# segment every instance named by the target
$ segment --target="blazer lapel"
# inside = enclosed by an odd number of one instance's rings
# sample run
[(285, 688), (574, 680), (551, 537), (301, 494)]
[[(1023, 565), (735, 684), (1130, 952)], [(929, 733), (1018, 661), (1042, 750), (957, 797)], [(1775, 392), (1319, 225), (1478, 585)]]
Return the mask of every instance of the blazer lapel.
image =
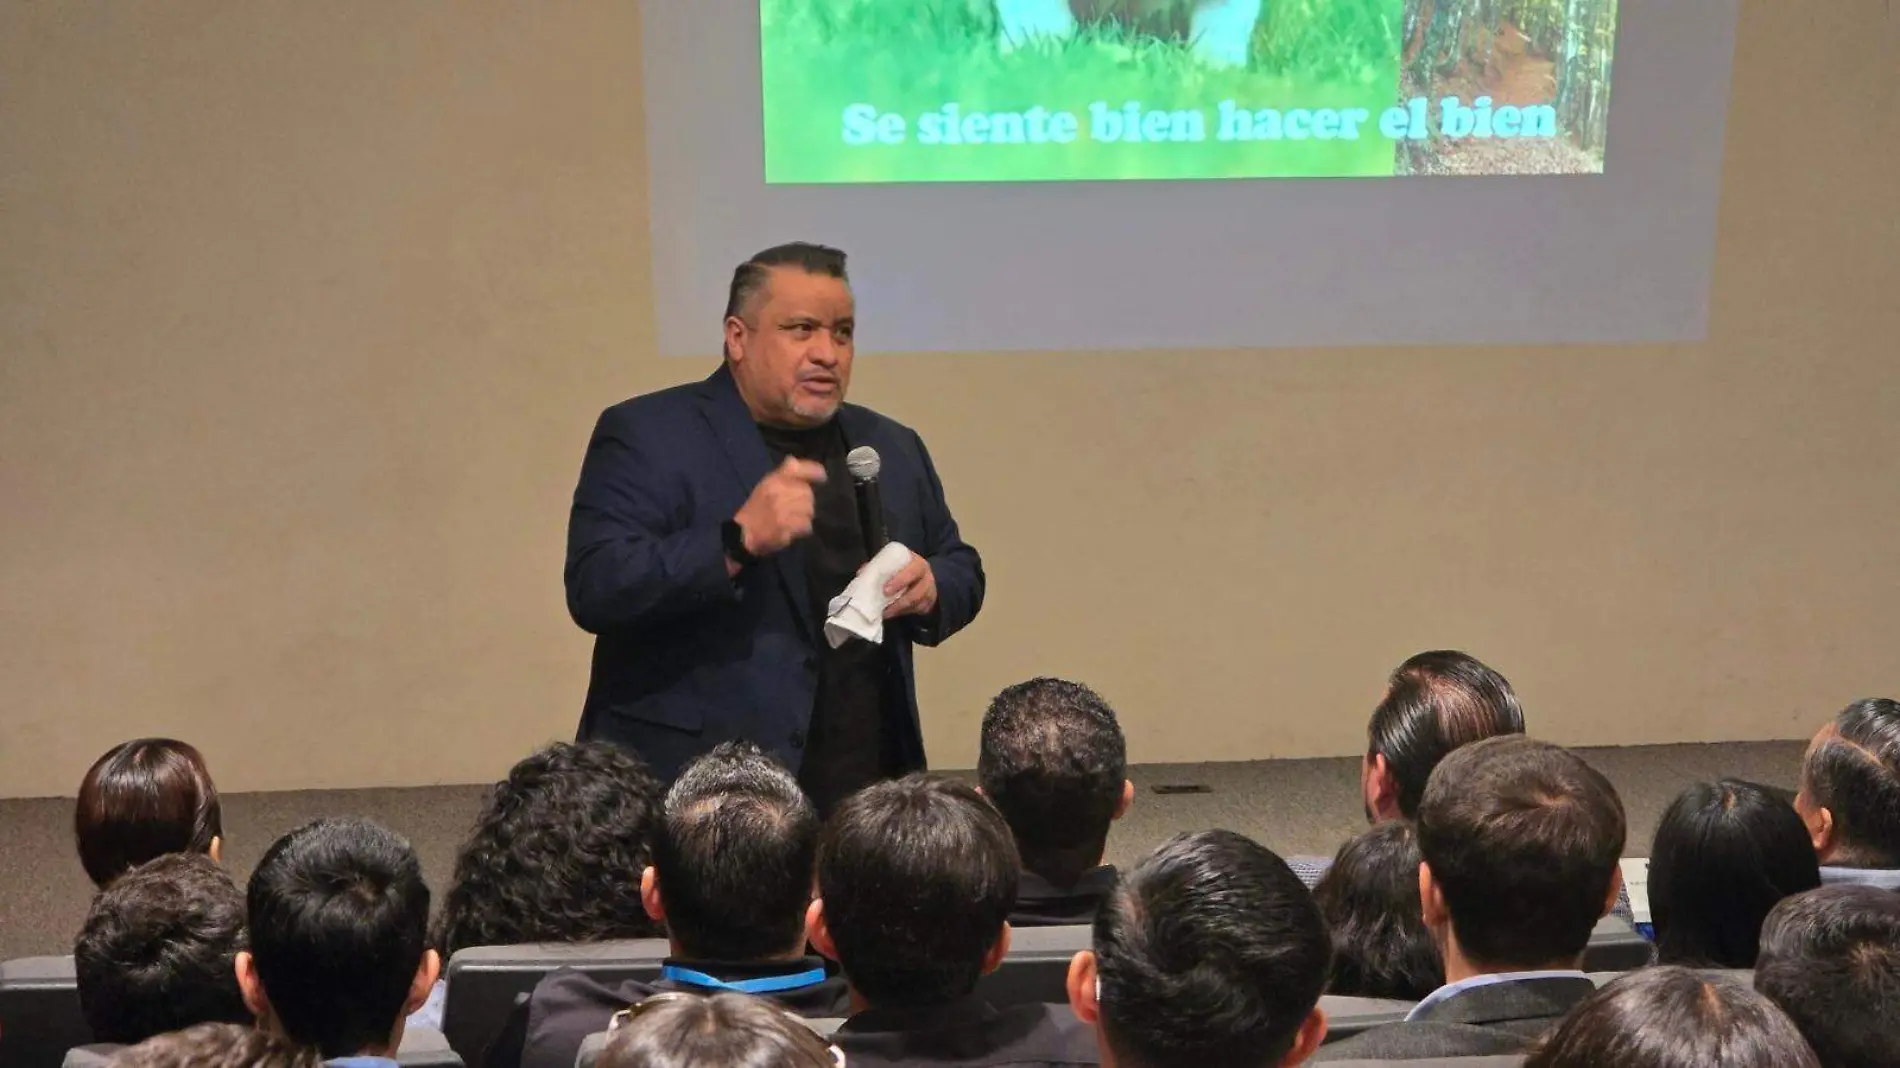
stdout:
[[(702, 411), (721, 443), (745, 496), (774, 468), (772, 458), (732, 378), (729, 367), (723, 365), (703, 382), (700, 391)], [(761, 563), (775, 572), (778, 580), (809, 640), (815, 645), (820, 635), (819, 625), (811, 604), (807, 579), (804, 543), (797, 542)]]

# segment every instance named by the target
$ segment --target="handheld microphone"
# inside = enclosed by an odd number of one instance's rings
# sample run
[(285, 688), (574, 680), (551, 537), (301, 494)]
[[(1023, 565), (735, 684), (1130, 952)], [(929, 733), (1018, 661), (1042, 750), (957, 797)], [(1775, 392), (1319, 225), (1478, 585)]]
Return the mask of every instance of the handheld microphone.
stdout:
[(881, 469), (881, 458), (875, 449), (869, 446), (858, 446), (850, 450), (846, 458), (846, 465), (852, 478), (859, 520), (868, 554), (874, 556), (889, 542), (877, 479)]

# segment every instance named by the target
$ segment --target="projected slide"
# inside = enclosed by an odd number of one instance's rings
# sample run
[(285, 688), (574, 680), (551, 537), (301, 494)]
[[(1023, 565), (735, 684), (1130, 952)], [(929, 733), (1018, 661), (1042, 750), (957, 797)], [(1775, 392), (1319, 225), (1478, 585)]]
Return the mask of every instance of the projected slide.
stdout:
[(765, 183), (826, 184), (1602, 173), (1604, 166), (1618, 0), (759, 0)]

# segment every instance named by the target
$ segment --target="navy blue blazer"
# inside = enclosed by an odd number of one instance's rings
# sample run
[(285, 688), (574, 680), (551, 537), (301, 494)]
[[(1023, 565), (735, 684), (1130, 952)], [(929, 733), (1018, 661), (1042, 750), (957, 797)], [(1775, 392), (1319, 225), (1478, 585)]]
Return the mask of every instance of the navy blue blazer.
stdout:
[[(809, 603), (803, 544), (795, 545), (729, 578), (720, 530), (775, 464), (728, 370), (723, 366), (706, 380), (627, 400), (602, 412), (587, 450), (571, 510), (564, 578), (568, 608), (575, 623), (596, 636), (589, 687), (577, 738), (608, 740), (637, 750), (661, 778), (671, 780), (688, 760), (727, 739), (750, 739), (797, 771), (814, 702), (823, 622)], [(924, 444), (913, 430), (867, 409), (846, 403), (837, 415), (848, 444), (874, 446), (881, 456), (880, 490), (889, 536), (929, 559), (937, 583), (938, 604), (933, 614), (896, 621), (884, 631), (903, 676), (910, 764), (925, 766), (914, 681), (913, 643), (934, 647), (969, 623), (981, 607), (986, 583), (977, 551), (962, 541)]]

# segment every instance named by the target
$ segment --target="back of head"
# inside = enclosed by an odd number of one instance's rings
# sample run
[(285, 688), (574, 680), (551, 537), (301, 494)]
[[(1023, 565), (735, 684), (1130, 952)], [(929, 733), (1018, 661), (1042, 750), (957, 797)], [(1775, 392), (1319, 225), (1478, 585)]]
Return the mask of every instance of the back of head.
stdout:
[(736, 268), (729, 287), (729, 298), (724, 318), (744, 318), (750, 311), (755, 297), (762, 291), (773, 269), (786, 267), (841, 280), (848, 280), (846, 269), (847, 255), (839, 249), (807, 242), (792, 242), (763, 250), (750, 257)]
[(94, 763), (82, 781), (75, 810), (75, 832), (82, 863), (95, 885), (102, 886), (129, 868), (170, 852), (208, 852), (222, 832), (218, 795), (199, 752), (187, 743), (169, 739), (140, 739), (115, 746)]
[(689, 958), (748, 962), (783, 955), (801, 948), (820, 825), (815, 809), (787, 770), (751, 744), (725, 743), (687, 766), (666, 796), (663, 826), (652, 849), (669, 932)]
[(852, 990), (873, 1006), (889, 1009), (945, 1004), (973, 992), (986, 958), (1002, 934), (1018, 889), (1018, 859), (1006, 822), (970, 785), (916, 773), (903, 779), (871, 785), (842, 803), (822, 831), (816, 864), (825, 925)]
[(1704, 974), (1679, 966), (1663, 966), (1631, 972), (1600, 989), (1578, 1005), (1525, 1062), (1529, 1068), (1820, 1068), (1814, 1054), (1790, 1021), (1772, 1003), (1730, 976)]
[(1172, 838), (1128, 871), (1096, 917), (1094, 936), (1102, 1032), (1116, 1065), (1134, 1068), (1261, 1068), (1281, 1062), (1320, 997), (1328, 972), (1330, 942), (1323, 918), (1303, 884), (1276, 854), (1231, 831), (1209, 831)]
[(1900, 893), (1863, 885), (1832, 885), (1789, 897), (1774, 908), (1764, 925), (1755, 975), (1756, 988), (1773, 1000), (1794, 1020), (1827, 1068), (1884, 1068), (1893, 1064), (1900, 1043), (1900, 965)]
[(991, 703), (982, 724), (978, 774), (984, 793), (1005, 817), (1016, 839), (1024, 868), (1060, 887), (1071, 886), (1101, 858), (1112, 822), (1121, 805), (1127, 770), (1125, 739), (1111, 707), (1089, 687), (1057, 679), (1039, 678), (1004, 689)]
[(235, 956), (246, 947), (244, 896), (226, 872), (202, 853), (177, 853), (161, 856), (118, 877), (96, 896), (74, 947), (80, 1005), (95, 1041), (129, 1044), (195, 1024), (214, 1022), (245, 1023), (252, 1021), (234, 973)]
[(1828, 863), (1854, 867), (1900, 868), (1900, 703), (1890, 699), (1863, 699), (1840, 711), (1830, 728), (1818, 736), (1804, 763), (1802, 791), (1809, 802), (1831, 811), (1838, 844)]
[(606, 742), (552, 744), (517, 763), (507, 778), (492, 788), (472, 834), (458, 852), (452, 883), (444, 898), (432, 941), (445, 957), (465, 947), (542, 942), (578, 942), (651, 937), (659, 933), (640, 900), (639, 885), (661, 817), (662, 786), (637, 757)]
[(732, 993), (703, 997), (695, 994), (673, 993), (658, 995), (635, 1006), (630, 1020), (613, 1031), (597, 1063), (598, 1068), (835, 1068), (831, 1048), (812, 1029), (765, 1000)]
[(1487, 739), (1455, 750), (1433, 773), (1420, 809), (1418, 832), (1421, 855), (1443, 895), (1460, 948), (1468, 959), (1490, 968), (1536, 967), (1580, 957), (1595, 924), (1607, 909), (1626, 835), (1624, 808), (1610, 782), (1575, 755), (1559, 747), (1521, 736)]
[(1369, 753), (1384, 757), (1398, 787), (1397, 805), (1406, 818), (1415, 818), (1431, 773), (1444, 757), (1461, 746), (1498, 735), (1523, 734), (1525, 727), (1522, 710), (1508, 679), (1468, 654), (1456, 651), (1430, 651), (1410, 657), (1392, 673), (1386, 695), (1374, 711), (1369, 726)]
[(287, 1039), (253, 1027), (227, 1023), (209, 1023), (151, 1038), (118, 1053), (108, 1061), (110, 1068), (321, 1068), (324, 1060), (316, 1050), (295, 1044)]
[(1808, 833), (1793, 808), (1765, 786), (1737, 780), (1694, 784), (1675, 799), (1661, 819), (1651, 853), (1647, 886), (1661, 962), (1743, 970), (1754, 966), (1762, 921), (1781, 898), (1819, 886), (1818, 864)]
[(350, 1056), (387, 1043), (401, 1015), (424, 955), (430, 895), (415, 854), (405, 839), (370, 821), (332, 819), (309, 822), (271, 845), (252, 874), (247, 892), (253, 962), (276, 1021), (293, 1040), (317, 1047), (326, 1057)]
[(1328, 992), (1337, 995), (1420, 1000), (1444, 983), (1444, 971), (1437, 947), (1423, 921), (1418, 890), (1419, 852), (1414, 827), (1403, 820), (1379, 823), (1343, 845), (1314, 890), (1314, 898), (1331, 931), (1334, 954)]

